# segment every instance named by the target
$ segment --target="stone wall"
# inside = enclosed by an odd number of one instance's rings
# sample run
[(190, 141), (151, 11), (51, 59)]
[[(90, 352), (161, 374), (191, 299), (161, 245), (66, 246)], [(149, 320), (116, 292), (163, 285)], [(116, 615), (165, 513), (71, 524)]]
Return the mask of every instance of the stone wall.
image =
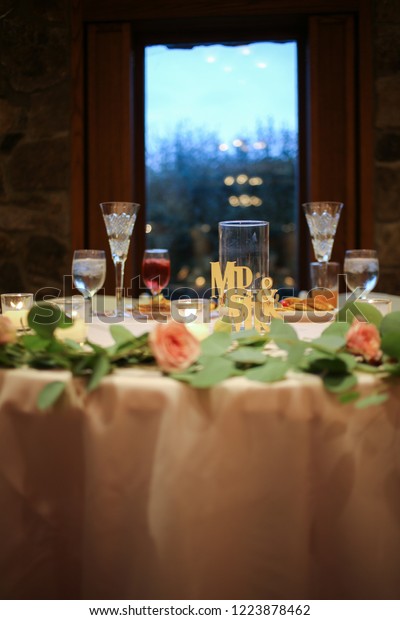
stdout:
[(375, 0), (374, 39), (375, 107), (375, 188), (374, 202), (375, 206), (375, 241), (379, 254), (381, 270), (378, 289), (400, 295), (400, 5), (399, 0)]
[(63, 275), (69, 271), (68, 263), (70, 256), (70, 203), (69, 199), (70, 123), (70, 24), (68, 0), (0, 0), (0, 292), (19, 291), (35, 292), (45, 286), (62, 287)]
[[(70, 272), (70, 142), (70, 2), (66, 0), (0, 0), (0, 292), (15, 291), (36, 291), (46, 286), (62, 288), (64, 273)], [(375, 148), (375, 242), (380, 255), (381, 273), (378, 290), (400, 294), (400, 9), (399, 0), (374, 0)]]

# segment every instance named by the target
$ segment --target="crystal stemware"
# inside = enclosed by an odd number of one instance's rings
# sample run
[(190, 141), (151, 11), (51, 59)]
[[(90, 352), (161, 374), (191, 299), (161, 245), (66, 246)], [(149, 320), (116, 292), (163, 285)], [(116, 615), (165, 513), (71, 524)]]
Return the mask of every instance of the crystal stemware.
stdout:
[(321, 274), (321, 282), (322, 286), (326, 287), (326, 264), (331, 258), (333, 244), (343, 204), (342, 202), (323, 201), (318, 202), (312, 202), (304, 203), (303, 206), (310, 233), (316, 260), (322, 264), (324, 273)]
[(348, 288), (352, 291), (358, 290), (361, 291), (360, 299), (364, 300), (368, 300), (368, 295), (375, 287), (377, 283), (379, 274), (379, 263), (377, 251), (368, 249), (355, 249), (345, 251), (344, 271)]
[(107, 232), (113, 261), (115, 266), (116, 284), (115, 292), (116, 296), (116, 315), (120, 317), (124, 315), (123, 291), (124, 273), (125, 264), (135, 223), (140, 205), (136, 203), (124, 202), (104, 202), (100, 204)]
[(72, 274), (75, 286), (82, 294), (85, 299), (89, 312), (89, 320), (92, 316), (92, 301), (95, 294), (104, 284), (106, 273), (106, 255), (104, 250), (83, 249), (74, 251), (72, 266)]

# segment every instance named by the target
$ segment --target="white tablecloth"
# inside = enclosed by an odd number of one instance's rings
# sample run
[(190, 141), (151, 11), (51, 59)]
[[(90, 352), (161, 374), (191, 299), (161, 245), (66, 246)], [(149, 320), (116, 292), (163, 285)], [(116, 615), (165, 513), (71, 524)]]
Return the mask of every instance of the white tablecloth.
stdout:
[[(392, 388), (390, 403), (359, 411), (350, 405), (338, 405), (336, 398), (324, 391), (317, 377), (302, 377), (267, 385), (235, 377), (209, 390), (198, 391), (150, 370), (123, 370), (105, 379), (99, 389), (87, 395), (80, 380), (71, 381), (67, 396), (60, 405), (44, 413), (36, 410), (35, 399), (46, 382), (69, 374), (20, 370), (0, 372), (0, 596), (4, 598), (165, 599), (235, 599), (400, 598), (400, 388)], [(91, 330), (92, 337), (105, 335), (97, 323)], [(370, 389), (371, 378), (365, 378), (362, 389)]]

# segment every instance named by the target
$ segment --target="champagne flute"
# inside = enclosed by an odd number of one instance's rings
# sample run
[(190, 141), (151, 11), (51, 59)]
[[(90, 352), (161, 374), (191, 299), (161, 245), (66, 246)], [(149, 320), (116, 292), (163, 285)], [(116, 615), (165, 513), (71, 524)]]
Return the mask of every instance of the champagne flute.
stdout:
[(130, 242), (140, 205), (136, 203), (124, 202), (104, 202), (100, 204), (107, 232), (113, 261), (115, 266), (116, 284), (115, 292), (116, 294), (116, 314), (119, 318), (124, 316), (123, 292), (124, 270)]
[(164, 249), (149, 249), (144, 252), (142, 264), (142, 273), (143, 281), (150, 291), (153, 297), (153, 302), (158, 295), (161, 299), (162, 297), (161, 291), (168, 285), (170, 278), (170, 259), (168, 250)]
[(379, 274), (379, 263), (377, 251), (368, 249), (355, 249), (345, 251), (344, 270), (346, 277), (346, 282), (349, 289), (354, 292), (357, 289), (361, 290), (360, 300), (368, 300), (368, 295), (375, 287), (377, 283)]
[(304, 203), (303, 206), (310, 233), (316, 260), (322, 265), (321, 281), (321, 285), (327, 289), (327, 264), (331, 258), (333, 244), (343, 204), (342, 202), (322, 201), (320, 202), (314, 202)]
[(89, 309), (89, 320), (92, 316), (92, 302), (94, 294), (103, 286), (105, 280), (106, 270), (106, 255), (104, 250), (83, 249), (74, 251), (72, 266), (72, 274), (75, 286), (82, 294), (86, 302)]

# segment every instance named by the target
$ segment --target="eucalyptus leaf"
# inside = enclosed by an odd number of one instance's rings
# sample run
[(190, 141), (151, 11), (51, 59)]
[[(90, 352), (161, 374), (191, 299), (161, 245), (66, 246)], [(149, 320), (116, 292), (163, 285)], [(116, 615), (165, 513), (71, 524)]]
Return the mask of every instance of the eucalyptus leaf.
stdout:
[(296, 332), (292, 326), (284, 322), (279, 319), (272, 319), (270, 329), (269, 335), (270, 339), (274, 341), (277, 345), (279, 347), (285, 350), (289, 351), (293, 345), (295, 343), (299, 341), (299, 339)]
[(37, 334), (24, 334), (21, 338), (21, 342), (26, 349), (28, 351), (33, 353), (46, 350), (49, 344), (49, 340), (47, 338), (43, 338)]
[(344, 347), (346, 342), (345, 343), (345, 339), (342, 335), (334, 334), (327, 334), (324, 332), (320, 337), (315, 339), (311, 342), (311, 346), (317, 346), (326, 351), (335, 352)]
[(355, 317), (356, 319), (373, 324), (379, 328), (383, 318), (379, 310), (372, 305), (366, 302), (348, 300), (339, 311), (336, 317), (336, 321), (340, 323), (352, 323)]
[(356, 364), (355, 369), (356, 371), (360, 371), (369, 374), (380, 374), (386, 371), (384, 365), (376, 366), (370, 364), (366, 362), (361, 362), (357, 361)]
[(72, 371), (74, 376), (78, 376), (86, 373), (85, 371), (92, 368), (96, 357), (95, 355), (86, 355), (86, 356), (78, 358), (74, 362), (72, 366)]
[(109, 355), (115, 359), (117, 358), (121, 358), (129, 356), (137, 350), (134, 340), (129, 340), (131, 341), (126, 341), (114, 344), (108, 349)]
[(321, 356), (310, 357), (308, 361), (308, 371), (318, 374), (325, 372), (328, 373), (339, 374), (339, 375), (347, 372), (346, 362), (336, 356), (329, 356), (319, 355)]
[(267, 383), (272, 382), (279, 381), (284, 379), (289, 368), (289, 364), (285, 361), (277, 358), (269, 358), (267, 364), (250, 369), (245, 372), (245, 376), (249, 379), (254, 381), (267, 382)]
[(350, 403), (355, 401), (360, 397), (360, 393), (356, 391), (351, 391), (349, 392), (345, 392), (339, 395), (339, 402), (343, 404), (345, 404)]
[(192, 366), (185, 370), (170, 373), (169, 376), (174, 379), (180, 381), (189, 382), (193, 378), (193, 374), (196, 372), (196, 368), (193, 364)]
[(90, 379), (88, 383), (87, 389), (89, 392), (94, 390), (98, 386), (100, 382), (111, 370), (111, 366), (109, 358), (105, 355), (99, 355), (94, 358), (93, 371)]
[(261, 334), (255, 329), (250, 330), (245, 330), (237, 332), (232, 333), (232, 339), (237, 341), (240, 346), (255, 346), (264, 347), (265, 343), (269, 341), (269, 336), (265, 334)]
[(299, 340), (289, 348), (287, 352), (287, 362), (292, 366), (297, 368), (300, 367), (302, 361), (304, 357), (305, 352), (308, 348), (308, 343)]
[(395, 334), (400, 332), (400, 311), (394, 311), (384, 316), (380, 325), (380, 330), (382, 335), (385, 335), (387, 333), (391, 333)]
[(98, 353), (101, 354), (105, 354), (106, 352), (110, 353), (109, 352), (114, 349), (115, 345), (110, 346), (106, 349), (100, 345), (96, 343), (90, 342), (92, 341), (86, 340), (86, 345), (90, 347), (93, 351)]
[(119, 345), (123, 344), (124, 345), (135, 340), (134, 335), (126, 328), (120, 325), (110, 325), (110, 332), (116, 344)]
[(388, 393), (384, 392), (385, 393), (374, 393), (366, 397), (359, 400), (355, 403), (355, 407), (359, 408), (359, 409), (368, 407), (369, 406), (374, 406), (379, 405), (387, 401), (389, 397)]
[(55, 404), (65, 390), (66, 384), (60, 381), (55, 381), (46, 385), (41, 391), (38, 396), (37, 405), (40, 410), (44, 410), (50, 407)]
[(378, 371), (379, 370), (383, 372), (386, 372), (393, 376), (399, 376), (400, 374), (400, 363), (398, 362), (397, 362), (393, 364), (389, 363), (385, 363), (380, 366), (379, 369), (375, 369)]
[(202, 388), (209, 388), (226, 379), (235, 374), (235, 367), (233, 362), (226, 358), (216, 358), (211, 356), (209, 357), (205, 366), (199, 371), (192, 374), (187, 380), (193, 387)]
[(81, 344), (78, 342), (69, 338), (67, 338), (64, 340), (64, 344), (68, 346), (68, 348), (76, 352), (81, 352), (82, 350)]
[(65, 356), (64, 355), (68, 354), (70, 347), (69, 343), (70, 341), (67, 342), (67, 340), (63, 341), (56, 339), (58, 338), (54, 338), (48, 343), (47, 350), (50, 354)]
[(232, 343), (231, 334), (222, 332), (215, 332), (201, 342), (201, 350), (203, 355), (212, 356), (219, 356), (225, 353)]
[(347, 371), (351, 372), (352, 371), (356, 368), (357, 364), (357, 360), (355, 356), (345, 352), (341, 352), (336, 354), (337, 358), (344, 362), (347, 369)]
[(345, 373), (341, 374), (335, 373), (329, 373), (324, 375), (322, 379), (325, 387), (328, 391), (336, 393), (346, 392), (353, 388), (357, 383), (357, 379), (353, 374)]
[(338, 322), (334, 321), (329, 324), (329, 326), (322, 332), (322, 336), (330, 336), (332, 335), (337, 336), (341, 336), (344, 340), (346, 337), (346, 335), (350, 327), (350, 324), (346, 322)]
[[(57, 327), (65, 327), (65, 323), (67, 319), (61, 309), (57, 305), (44, 302), (38, 302), (31, 308), (28, 314), (28, 324), (30, 328), (40, 336), (46, 339), (52, 338), (54, 332)], [(69, 319), (69, 328), (72, 323), (72, 319)]]
[(263, 352), (256, 348), (249, 346), (244, 346), (236, 349), (228, 354), (228, 358), (232, 360), (236, 363), (243, 364), (251, 364), (260, 365), (265, 364), (267, 360), (267, 356)]
[(398, 332), (391, 331), (384, 331), (382, 336), (381, 343), (381, 348), (384, 353), (390, 357), (400, 361), (400, 327)]

